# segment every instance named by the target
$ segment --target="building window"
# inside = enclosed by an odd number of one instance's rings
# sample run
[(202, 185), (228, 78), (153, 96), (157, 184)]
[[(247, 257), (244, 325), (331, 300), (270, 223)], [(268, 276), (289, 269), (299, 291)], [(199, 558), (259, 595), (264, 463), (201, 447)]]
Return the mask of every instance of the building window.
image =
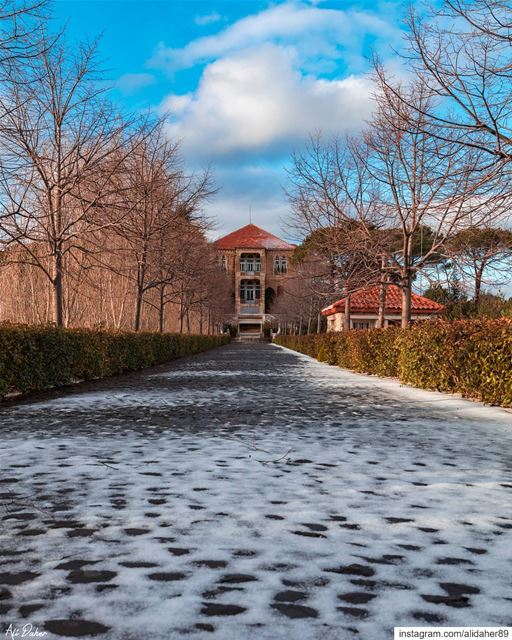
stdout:
[(260, 282), (257, 280), (242, 280), (240, 284), (240, 299), (241, 303), (253, 303), (256, 301), (260, 300), (261, 293), (260, 288)]
[(274, 259), (274, 274), (286, 274), (287, 272), (287, 260), (286, 256), (280, 256), (276, 255)]
[(246, 273), (259, 273), (261, 269), (261, 258), (259, 254), (241, 254), (240, 259), (240, 271)]
[(374, 322), (353, 322), (352, 324), (352, 328), (355, 329), (360, 329), (367, 330), (373, 328), (374, 328)]
[(221, 268), (225, 271), (227, 271), (227, 259), (225, 255), (222, 255), (220, 259), (220, 264)]

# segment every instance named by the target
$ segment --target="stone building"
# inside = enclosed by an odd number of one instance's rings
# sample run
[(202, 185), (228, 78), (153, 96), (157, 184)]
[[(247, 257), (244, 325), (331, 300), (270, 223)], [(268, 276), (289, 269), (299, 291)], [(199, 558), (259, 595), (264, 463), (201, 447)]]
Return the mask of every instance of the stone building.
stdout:
[(217, 240), (213, 244), (219, 255), (219, 261), (223, 268), (232, 276), (234, 292), (233, 322), (236, 326), (241, 337), (257, 339), (261, 336), (263, 325), (270, 317), (271, 304), (283, 293), (286, 281), (292, 274), (290, 258), (295, 246), (252, 224), (249, 224)]

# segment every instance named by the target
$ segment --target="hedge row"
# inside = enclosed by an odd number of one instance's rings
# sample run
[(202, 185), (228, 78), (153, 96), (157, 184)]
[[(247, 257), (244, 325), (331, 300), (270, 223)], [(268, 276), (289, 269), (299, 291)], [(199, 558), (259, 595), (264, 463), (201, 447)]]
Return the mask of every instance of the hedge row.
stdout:
[(49, 326), (37, 326), (2, 324), (0, 328), (0, 399), (11, 393), (25, 393), (68, 384), (81, 380), (88, 380), (120, 374), (167, 362), (182, 356), (190, 355), (227, 343), (229, 338), (222, 336), (209, 336), (148, 333), (114, 332), (79, 329), (60, 329)]
[(346, 333), (312, 334), (304, 336), (278, 336), (277, 343), (316, 358), (322, 361), (361, 373), (399, 378), (403, 382), (417, 387), (451, 393), (459, 393), (465, 397), (477, 399), (493, 405), (512, 406), (512, 321), (507, 319), (493, 320), (475, 319), (467, 320), (428, 322), (405, 329), (395, 328), (351, 331)]

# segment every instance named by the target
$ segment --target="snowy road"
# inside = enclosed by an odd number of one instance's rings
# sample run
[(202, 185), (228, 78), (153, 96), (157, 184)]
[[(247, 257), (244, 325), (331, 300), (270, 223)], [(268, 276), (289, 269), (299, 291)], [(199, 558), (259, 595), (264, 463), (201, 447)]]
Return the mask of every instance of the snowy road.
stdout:
[(51, 638), (79, 636), (121, 640), (212, 638), (217, 640), (391, 638), (393, 625), (512, 625), (512, 414), (437, 394), (401, 388), (397, 383), (353, 375), (272, 345), (232, 345), (152, 370), (45, 395), (0, 408), (1, 449), (0, 454), (0, 633), (30, 623)]

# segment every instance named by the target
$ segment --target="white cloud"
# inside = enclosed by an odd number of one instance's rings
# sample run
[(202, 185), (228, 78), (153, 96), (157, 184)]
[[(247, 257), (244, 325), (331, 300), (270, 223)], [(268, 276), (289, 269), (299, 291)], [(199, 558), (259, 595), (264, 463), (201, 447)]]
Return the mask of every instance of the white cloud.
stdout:
[(400, 30), (393, 24), (392, 15), (384, 19), (376, 13), (353, 9), (345, 10), (326, 8), (298, 2), (287, 2), (270, 7), (257, 14), (248, 16), (230, 25), (216, 34), (195, 39), (181, 49), (171, 48), (161, 45), (152, 61), (154, 65), (167, 67), (171, 70), (188, 67), (227, 55), (244, 48), (255, 46), (265, 42), (299, 45), (305, 60), (310, 56), (314, 58), (321, 56), (327, 59), (339, 58), (345, 51), (353, 58), (355, 53), (362, 58), (364, 39), (369, 35), (387, 43), (397, 41), (400, 36)]
[(207, 66), (196, 90), (186, 95), (171, 95), (163, 103), (163, 109), (172, 113), (169, 130), (171, 136), (182, 139), (186, 151), (194, 156), (208, 159), (233, 156), (244, 153), (289, 154), (293, 146), (300, 143), (317, 129), (329, 134), (358, 129), (371, 112), (371, 83), (367, 77), (351, 75), (340, 80), (327, 80), (303, 73), (297, 66), (297, 57), (294, 50), (270, 44), (264, 44), (215, 61)]
[(195, 24), (199, 26), (204, 26), (215, 23), (222, 20), (222, 16), (216, 12), (211, 13), (202, 15), (196, 15), (194, 19)]
[(129, 95), (141, 89), (152, 85), (156, 82), (156, 78), (152, 74), (146, 73), (132, 73), (130, 74), (126, 74), (120, 77), (116, 82), (116, 86), (124, 95)]
[(368, 68), (368, 42), (374, 43), (385, 63), (392, 58), (390, 45), (399, 45), (400, 32), (393, 2), (386, 2), (382, 12), (377, 4), (372, 12), (354, 9), (340, 10), (314, 2), (291, 1), (274, 4), (260, 12), (223, 27), (216, 34), (195, 39), (179, 49), (161, 46), (149, 64), (168, 71), (171, 75), (181, 69), (201, 66), (201, 74), (197, 87), (186, 93), (169, 95), (162, 103), (162, 111), (170, 113), (168, 127), (169, 135), (182, 141), (184, 155), (193, 167), (209, 162), (212, 166), (220, 191), (209, 207), (209, 211), (219, 222), (217, 233), (225, 233), (248, 222), (251, 207), (253, 222), (281, 236), (286, 235), (283, 224), (290, 211), (282, 186), (287, 182), (283, 166), (289, 162), (291, 151), (300, 147), (310, 134), (320, 131), (327, 136), (357, 131), (369, 117), (372, 109), (371, 82), (365, 74)]
[(281, 169), (269, 166), (255, 165), (219, 168), (215, 173), (216, 180), (221, 186), (221, 190), (212, 201), (208, 208), (208, 212), (218, 224), (210, 234), (212, 239), (219, 237), (249, 222), (249, 212), (253, 223), (279, 236), (293, 242), (298, 239), (288, 234), (285, 222), (289, 214), (289, 209), (287, 201), (282, 189), (283, 177)]

